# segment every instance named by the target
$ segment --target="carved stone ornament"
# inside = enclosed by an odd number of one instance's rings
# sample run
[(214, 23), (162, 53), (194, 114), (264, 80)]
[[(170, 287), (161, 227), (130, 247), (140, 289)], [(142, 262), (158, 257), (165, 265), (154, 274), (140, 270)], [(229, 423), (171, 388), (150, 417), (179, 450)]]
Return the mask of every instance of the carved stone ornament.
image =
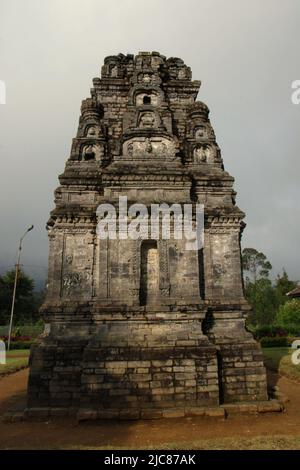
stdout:
[(70, 273), (65, 273), (63, 277), (63, 286), (68, 290), (73, 289), (81, 285), (82, 277), (80, 273), (76, 272), (68, 272)]
[(82, 102), (79, 128), (63, 173), (59, 178), (59, 186), (48, 226), (50, 239), (48, 285), (42, 312), (45, 322), (51, 325), (50, 333), (38, 338), (31, 351), (27, 416), (49, 420), (59, 415), (78, 419), (145, 419), (204, 415), (225, 416), (227, 410), (235, 414), (242, 411), (279, 410), (281, 405), (275, 400), (268, 400), (265, 369), (260, 345), (244, 327), (249, 307), (244, 297), (240, 245), (244, 214), (234, 203), (234, 179), (224, 169), (209, 117), (208, 107), (196, 98), (202, 82), (192, 79), (190, 68), (178, 57), (167, 58), (157, 51), (106, 56), (100, 78), (94, 79), (90, 97)]
[(174, 141), (166, 138), (154, 137), (150, 138), (135, 138), (128, 141), (124, 143), (123, 148), (123, 154), (130, 157), (135, 158), (142, 157), (151, 154), (151, 157), (164, 158), (170, 159), (175, 158), (176, 154), (176, 145)]
[(84, 161), (92, 161), (90, 160), (102, 161), (104, 156), (104, 148), (102, 144), (89, 144), (85, 146), (84, 145), (82, 152), (82, 156)]

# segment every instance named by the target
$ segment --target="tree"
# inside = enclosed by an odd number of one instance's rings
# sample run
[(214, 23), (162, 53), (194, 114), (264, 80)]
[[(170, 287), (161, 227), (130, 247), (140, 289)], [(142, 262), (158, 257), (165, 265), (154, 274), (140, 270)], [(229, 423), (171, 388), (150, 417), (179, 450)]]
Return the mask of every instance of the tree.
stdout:
[(287, 273), (286, 272), (284, 268), (283, 271), (282, 276), (278, 274), (275, 282), (275, 288), (278, 299), (278, 304), (281, 305), (285, 303), (289, 300), (286, 294), (292, 290), (297, 286), (297, 282), (293, 281), (290, 280)]
[[(14, 324), (31, 323), (36, 321), (39, 317), (38, 313), (39, 303), (34, 292), (34, 281), (23, 272), (20, 269), (18, 276), (14, 314)], [(15, 269), (7, 272), (2, 276), (0, 276), (0, 324), (8, 324), (10, 316), (13, 290), (15, 275)]]
[(271, 263), (268, 261), (266, 256), (262, 253), (253, 248), (245, 248), (242, 252), (242, 262), (243, 270), (249, 273), (251, 277), (246, 277), (246, 281), (249, 282), (253, 281), (255, 284), (259, 277), (267, 278), (272, 267)]
[[(274, 286), (268, 277), (272, 266), (265, 255), (253, 248), (245, 248), (242, 252), (242, 264), (244, 272), (248, 273), (245, 279), (245, 296), (253, 309), (248, 318), (248, 323), (254, 326), (261, 326), (270, 325), (276, 321), (278, 323), (278, 318), (282, 319), (288, 314), (284, 314), (285, 310), (282, 310), (280, 306), (284, 306), (285, 304), (289, 303), (286, 294), (296, 286), (296, 282), (290, 280), (287, 273), (283, 268), (282, 275), (278, 274)], [(294, 312), (297, 307), (293, 306), (292, 311)]]
[(291, 325), (298, 326), (299, 326), (300, 329), (300, 301), (295, 299), (293, 299), (280, 306), (276, 317), (276, 322), (280, 325), (287, 327)]
[(278, 306), (277, 296), (271, 281), (266, 278), (262, 278), (254, 282), (247, 282), (245, 289), (245, 295), (252, 308), (252, 311), (249, 316), (248, 321), (251, 324), (255, 326), (260, 326), (269, 325), (273, 323), (275, 319)]
[(242, 262), (243, 270), (249, 274), (245, 280), (245, 295), (252, 308), (252, 311), (247, 319), (249, 323), (255, 326), (259, 326), (271, 324), (275, 319), (277, 308), (278, 307), (276, 294), (272, 285), (272, 283), (268, 278), (269, 272), (272, 268), (272, 266), (265, 255), (253, 248), (245, 248), (242, 252)]

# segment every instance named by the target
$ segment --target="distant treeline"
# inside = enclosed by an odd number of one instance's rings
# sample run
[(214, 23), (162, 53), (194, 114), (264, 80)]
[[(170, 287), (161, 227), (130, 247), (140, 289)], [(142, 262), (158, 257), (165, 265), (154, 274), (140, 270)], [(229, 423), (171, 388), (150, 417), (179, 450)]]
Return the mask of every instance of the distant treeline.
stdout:
[[(37, 291), (35, 290), (34, 281), (27, 275), (23, 271), (19, 271), (16, 294), (14, 313), (14, 325), (23, 325), (25, 324), (32, 325), (38, 322), (41, 318), (39, 313), (39, 309), (44, 299), (44, 290)], [(11, 308), (13, 291), (15, 276), (15, 270), (11, 270), (0, 276), (0, 325), (6, 325), (9, 323)]]

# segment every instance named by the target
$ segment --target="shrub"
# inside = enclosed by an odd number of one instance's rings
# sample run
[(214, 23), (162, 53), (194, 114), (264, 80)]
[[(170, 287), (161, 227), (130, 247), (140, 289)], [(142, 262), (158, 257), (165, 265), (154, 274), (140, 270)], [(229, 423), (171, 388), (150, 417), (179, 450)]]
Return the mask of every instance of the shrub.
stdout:
[(280, 306), (278, 312), (276, 316), (276, 323), (283, 326), (290, 325), (298, 326), (299, 330), (300, 328), (300, 301), (295, 299), (293, 299)]
[[(14, 350), (21, 349), (30, 349), (31, 345), (34, 343), (35, 339), (29, 336), (28, 336), (22, 335), (24, 336), (12, 336), (11, 339), (10, 348), (11, 350), (16, 349)], [(2, 336), (0, 339), (4, 341), (7, 347), (8, 340), (8, 336)]]
[(272, 337), (262, 337), (260, 340), (260, 342), (261, 346), (266, 348), (270, 347), (287, 347), (290, 345), (289, 342), (288, 338), (285, 336), (276, 336)]
[(281, 326), (270, 325), (258, 327), (254, 330), (254, 334), (255, 338), (259, 340), (260, 339), (264, 337), (278, 337), (276, 336), (282, 337), (287, 336), (287, 330)]
[(13, 341), (15, 342), (11, 342), (10, 348), (11, 350), (15, 350), (30, 349), (32, 344), (35, 342), (33, 341)]
[[(18, 341), (24, 342), (33, 341), (33, 338), (30, 336), (26, 335), (20, 336), (22, 335), (16, 336), (17, 335), (12, 335), (11, 338), (11, 342), (20, 342)], [(6, 342), (8, 341), (8, 335), (0, 337), (0, 339), (1, 339)]]
[(290, 324), (288, 324), (283, 327), (280, 328), (282, 328), (287, 332), (287, 336), (288, 335), (300, 336), (300, 325)]
[[(14, 327), (12, 331), (14, 337), (15, 336), (29, 336), (34, 338), (41, 334), (42, 333), (44, 328), (44, 323), (40, 322), (33, 325), (21, 325)], [(8, 334), (9, 327), (10, 326), (6, 325), (4, 326), (0, 326), (0, 336), (7, 336)]]

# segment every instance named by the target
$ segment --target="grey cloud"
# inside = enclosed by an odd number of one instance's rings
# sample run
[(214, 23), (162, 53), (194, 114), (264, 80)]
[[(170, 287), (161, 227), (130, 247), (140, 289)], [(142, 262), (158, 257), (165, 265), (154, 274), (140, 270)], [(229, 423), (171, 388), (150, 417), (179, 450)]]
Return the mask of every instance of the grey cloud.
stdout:
[(44, 228), (51, 208), (58, 175), (62, 170), (69, 153), (71, 141), (76, 131), (81, 100), (88, 96), (93, 76), (99, 76), (104, 57), (116, 53), (135, 53), (141, 50), (156, 50), (168, 56), (180, 56), (192, 69), (194, 78), (203, 80), (198, 99), (208, 104), (226, 168), (236, 179), (237, 203), (247, 214), (243, 245), (255, 247), (268, 255), (276, 273), (284, 266), (293, 279), (300, 279), (298, 256), (300, 232), (299, 212), (300, 134), (300, 107), (291, 103), (291, 82), (300, 78), (299, 33), (300, 4), (298, 0), (243, 0), (219, 0), (153, 1), (51, 0), (2, 0), (0, 24), (0, 79), (5, 81), (7, 89), (7, 105), (0, 105), (0, 154), (1, 160), (0, 183), (0, 270), (14, 264), (18, 238), (27, 226), (34, 222), (35, 229), (26, 240), (22, 258), (27, 270), (37, 278), (45, 277), (47, 262), (47, 236)]

